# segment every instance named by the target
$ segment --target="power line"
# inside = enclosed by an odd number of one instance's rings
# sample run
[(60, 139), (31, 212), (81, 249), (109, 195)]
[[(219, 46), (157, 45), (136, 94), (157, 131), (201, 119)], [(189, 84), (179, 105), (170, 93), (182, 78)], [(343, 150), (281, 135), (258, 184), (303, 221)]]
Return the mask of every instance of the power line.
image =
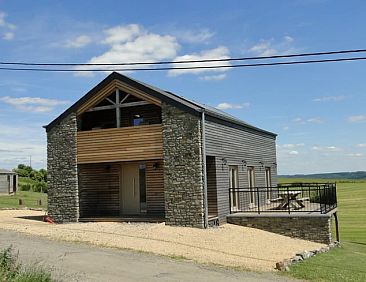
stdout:
[(293, 61), (285, 62), (260, 63), (250, 64), (223, 65), (209, 66), (203, 66), (181, 67), (173, 67), (151, 68), (122, 68), (100, 69), (65, 69), (43, 68), (18, 68), (4, 67), (0, 67), (0, 70), (11, 71), (31, 71), (54, 72), (91, 72), (114, 71), (151, 71), (174, 70), (183, 70), (206, 69), (221, 69), (225, 68), (248, 67), (257, 67), (268, 66), (287, 65), (304, 64), (321, 63), (338, 62), (347, 61), (353, 61), (366, 60), (366, 57), (352, 57), (350, 58), (324, 59), (320, 60)]
[(135, 65), (151, 65), (174, 64), (195, 63), (218, 62), (243, 61), (248, 60), (260, 60), (269, 59), (290, 58), (299, 57), (316, 56), (333, 55), (338, 54), (361, 53), (366, 52), (366, 49), (356, 49), (352, 50), (329, 51), (325, 52), (303, 53), (298, 54), (278, 55), (268, 56), (246, 57), (233, 58), (221, 59), (211, 59), (195, 60), (173, 61), (147, 62), (139, 62), (117, 63), (41, 63), (19, 62), (0, 62), (0, 65), (10, 65), (33, 66), (112, 66)]

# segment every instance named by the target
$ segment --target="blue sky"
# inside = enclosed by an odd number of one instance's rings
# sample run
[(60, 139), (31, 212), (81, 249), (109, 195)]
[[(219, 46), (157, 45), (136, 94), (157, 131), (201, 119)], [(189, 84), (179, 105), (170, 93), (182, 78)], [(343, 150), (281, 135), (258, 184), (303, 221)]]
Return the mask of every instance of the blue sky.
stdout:
[[(77, 62), (127, 62), (219, 58), (284, 54), (365, 48), (366, 5), (364, 1), (170, 1), (0, 1), (0, 61), (52, 62), (58, 63)], [(175, 71), (133, 72), (127, 75), (195, 100), (218, 107), (252, 124), (278, 134), (277, 147), (279, 174), (366, 170), (366, 86), (365, 73), (366, 61), (336, 63), (269, 67), (225, 69), (220, 71), (180, 72)], [(46, 136), (42, 125), (47, 124), (104, 78), (108, 73), (92, 73), (86, 75), (76, 71), (69, 73), (14, 72), (0, 71), (0, 168), (12, 168), (18, 163), (28, 163), (31, 155), (33, 166), (37, 168), (46, 167)]]

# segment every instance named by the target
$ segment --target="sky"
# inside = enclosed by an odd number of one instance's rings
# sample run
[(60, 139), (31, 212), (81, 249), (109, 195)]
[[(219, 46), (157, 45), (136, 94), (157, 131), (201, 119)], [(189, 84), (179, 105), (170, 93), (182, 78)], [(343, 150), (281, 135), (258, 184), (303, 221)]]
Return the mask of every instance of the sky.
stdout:
[[(99, 63), (148, 62), (264, 56), (366, 48), (365, 18), (366, 1), (295, 0), (289, 1), (129, 1), (70, 1), (44, 0), (36, 1), (0, 0), (0, 62), (69, 63)], [(313, 173), (366, 170), (366, 81), (365, 77), (366, 61), (335, 63), (207, 70), (124, 72), (129, 76), (196, 101), (221, 109), (253, 125), (278, 134), (277, 141), (278, 172), (282, 174)], [(75, 71), (67, 73), (23, 72), (0, 70), (0, 168), (11, 169), (19, 163), (31, 164), (36, 168), (46, 168), (46, 135), (42, 126), (49, 123), (108, 75), (108, 72), (81, 73), (76, 66)]]

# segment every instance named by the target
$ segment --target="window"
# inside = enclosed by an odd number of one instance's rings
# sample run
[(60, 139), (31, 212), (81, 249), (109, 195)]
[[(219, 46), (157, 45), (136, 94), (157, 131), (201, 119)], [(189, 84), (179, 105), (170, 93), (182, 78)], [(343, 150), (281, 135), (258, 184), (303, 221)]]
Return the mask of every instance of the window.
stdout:
[(239, 207), (239, 194), (236, 190), (236, 188), (240, 188), (238, 186), (238, 167), (236, 166), (229, 166), (229, 177), (231, 205), (231, 211), (237, 211)]
[(256, 197), (255, 196), (255, 174), (254, 167), (250, 166), (247, 167), (248, 175), (248, 184), (250, 192), (250, 206), (255, 206), (256, 202), (255, 201)]
[(265, 186), (267, 187), (266, 190), (267, 191), (266, 194), (266, 198), (267, 200), (271, 199), (271, 189), (270, 187), (272, 186), (271, 179), (271, 169), (270, 167), (266, 167), (265, 170)]
[(146, 207), (147, 209), (146, 202), (146, 165), (144, 164), (140, 164), (139, 167), (139, 186), (140, 194), (140, 212), (145, 213), (146, 213)]

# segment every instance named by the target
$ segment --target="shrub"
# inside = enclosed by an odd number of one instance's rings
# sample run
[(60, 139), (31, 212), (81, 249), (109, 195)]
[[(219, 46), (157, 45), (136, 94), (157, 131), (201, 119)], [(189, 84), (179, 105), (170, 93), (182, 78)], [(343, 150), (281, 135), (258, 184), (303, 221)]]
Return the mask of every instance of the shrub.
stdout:
[(29, 267), (25, 267), (18, 263), (18, 257), (13, 254), (11, 246), (10, 247), (0, 252), (0, 281), (15, 282), (51, 282), (52, 278), (50, 272), (41, 267), (37, 266)]
[(33, 185), (33, 191), (36, 192), (42, 192), (47, 193), (47, 183), (43, 181), (39, 181), (41, 182), (35, 182)]
[(29, 183), (19, 183), (19, 187), (20, 191), (31, 191), (32, 189), (32, 185)]

